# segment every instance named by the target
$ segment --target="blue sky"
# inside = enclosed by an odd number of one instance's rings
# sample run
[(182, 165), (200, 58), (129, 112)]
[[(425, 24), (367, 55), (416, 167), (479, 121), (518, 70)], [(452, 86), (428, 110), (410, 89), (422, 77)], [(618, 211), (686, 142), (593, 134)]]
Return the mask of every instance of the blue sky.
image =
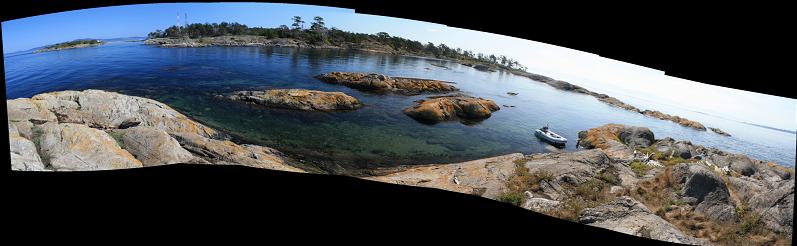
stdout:
[(84, 38), (142, 37), (156, 29), (163, 29), (175, 24), (178, 13), (182, 22), (183, 14), (187, 12), (189, 22), (237, 22), (251, 26), (275, 27), (283, 24), (288, 25), (292, 16), (298, 15), (306, 20), (308, 26), (314, 16), (323, 16), (328, 26), (350, 31), (366, 33), (386, 32), (390, 34), (424, 42), (444, 43), (448, 45), (487, 54), (506, 55), (518, 60), (531, 71), (580, 85), (592, 90), (613, 95), (610, 91), (656, 100), (665, 104), (676, 105), (737, 120), (797, 131), (797, 100), (704, 84), (665, 75), (665, 72), (601, 57), (597, 54), (592, 54), (553, 45), (500, 35), (451, 27), (432, 23), (387, 17), (356, 14), (350, 9), (288, 4), (246, 3), (165, 3), (106, 7), (57, 13), (2, 22), (3, 53), (8, 53), (25, 50), (50, 44)]

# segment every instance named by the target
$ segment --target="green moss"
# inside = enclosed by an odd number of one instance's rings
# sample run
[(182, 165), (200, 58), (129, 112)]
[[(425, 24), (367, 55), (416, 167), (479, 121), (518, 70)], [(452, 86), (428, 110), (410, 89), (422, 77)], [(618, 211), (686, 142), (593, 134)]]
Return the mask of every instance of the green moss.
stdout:
[(632, 171), (634, 171), (637, 176), (641, 177), (645, 175), (648, 171), (652, 169), (652, 167), (641, 162), (637, 161), (634, 161), (629, 164), (630, 169), (631, 167)]
[(108, 134), (116, 141), (120, 148), (125, 149), (126, 147), (126, 145), (124, 143), (123, 138), (125, 134), (123, 131), (109, 131)]
[(514, 191), (510, 192), (507, 192), (497, 197), (497, 200), (514, 205), (519, 206), (525, 201), (525, 197), (523, 193)]

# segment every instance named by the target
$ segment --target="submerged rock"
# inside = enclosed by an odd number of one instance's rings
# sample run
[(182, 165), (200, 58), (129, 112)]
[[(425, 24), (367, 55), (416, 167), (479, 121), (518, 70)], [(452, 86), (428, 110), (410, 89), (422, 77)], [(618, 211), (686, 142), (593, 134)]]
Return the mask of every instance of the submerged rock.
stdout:
[(249, 102), (264, 106), (309, 111), (351, 110), (361, 108), (362, 104), (358, 99), (340, 92), (328, 92), (312, 90), (296, 89), (274, 89), (263, 91), (237, 91), (226, 97), (233, 100)]
[(726, 136), (732, 136), (729, 133), (725, 132), (718, 128), (713, 127), (709, 127), (707, 128), (714, 132), (721, 135)]
[(435, 97), (425, 100), (416, 101), (415, 105), (405, 109), (403, 113), (419, 121), (434, 123), (442, 121), (459, 120), (479, 120), (489, 118), (493, 112), (500, 109), (494, 101), (481, 98), (477, 98), (466, 96), (459, 95), (455, 96), (445, 96)]
[(353, 73), (341, 72), (333, 72), (316, 76), (317, 79), (327, 83), (343, 85), (347, 87), (363, 91), (384, 93), (385, 92), (392, 92), (401, 94), (410, 95), (425, 93), (440, 93), (445, 92), (458, 91), (458, 89), (446, 82), (435, 80), (408, 78), (394, 77), (378, 74)]

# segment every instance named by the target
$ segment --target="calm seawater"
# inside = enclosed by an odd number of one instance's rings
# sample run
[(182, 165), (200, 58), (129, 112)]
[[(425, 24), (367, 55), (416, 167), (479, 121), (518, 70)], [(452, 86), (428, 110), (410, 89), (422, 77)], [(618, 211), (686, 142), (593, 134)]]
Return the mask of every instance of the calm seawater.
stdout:
[[(686, 112), (675, 108), (652, 108), (700, 121), (709, 126), (716, 126), (734, 135), (729, 138), (680, 126), (674, 123), (655, 119), (606, 105), (589, 96), (560, 91), (539, 82), (502, 72), (483, 72), (455, 63), (419, 58), (343, 50), (244, 47), (162, 48), (144, 45), (140, 42), (114, 42), (98, 47), (33, 54), (27, 53), (5, 55), (6, 99), (29, 97), (39, 93), (64, 90), (101, 89), (158, 100), (210, 126), (231, 133), (240, 141), (270, 146), (285, 152), (320, 160), (333, 160), (345, 166), (370, 167), (408, 164), (445, 163), (518, 152), (528, 153), (547, 152), (557, 150), (534, 137), (533, 130), (547, 124), (554, 130), (570, 140), (563, 151), (574, 151), (577, 132), (609, 123), (651, 127), (657, 138), (669, 136), (679, 140), (689, 140), (696, 144), (711, 146), (792, 167), (795, 161), (795, 134), (746, 125), (733, 121)], [(431, 125), (421, 124), (403, 114), (402, 110), (427, 96), (376, 95), (318, 81), (312, 76), (333, 71), (382, 73), (386, 75), (435, 79), (454, 82), (464, 93), (494, 100), (502, 107), (490, 118), (473, 125), (448, 122)], [(343, 92), (362, 100), (367, 107), (351, 112), (305, 112), (271, 109), (215, 99), (212, 95), (239, 90), (255, 90), (269, 88), (298, 88)], [(432, 66), (432, 62), (445, 64), (449, 69)], [(518, 92), (518, 96), (509, 96), (506, 92)]]

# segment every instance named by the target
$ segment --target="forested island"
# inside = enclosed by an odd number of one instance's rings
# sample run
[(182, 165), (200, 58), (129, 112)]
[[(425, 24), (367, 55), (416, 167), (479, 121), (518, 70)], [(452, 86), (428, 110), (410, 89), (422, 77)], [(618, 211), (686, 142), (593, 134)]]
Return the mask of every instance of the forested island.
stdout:
[(60, 50), (78, 48), (92, 47), (104, 44), (105, 42), (99, 40), (95, 40), (91, 39), (92, 40), (77, 40), (59, 43), (47, 46), (37, 50), (34, 52), (43, 52)]
[(308, 28), (304, 28), (305, 22), (300, 16), (293, 16), (291, 26), (283, 25), (275, 28), (253, 27), (234, 22), (208, 23), (195, 23), (182, 26), (172, 26), (164, 30), (157, 30), (148, 34), (148, 43), (169, 47), (195, 47), (224, 45), (229, 46), (279, 46), (329, 48), (344, 48), (391, 53), (401, 55), (428, 57), (450, 60), (485, 71), (494, 71), (498, 69), (503, 69), (511, 71), (525, 71), (527, 68), (514, 59), (502, 55), (484, 54), (458, 48), (454, 48), (444, 44), (435, 44), (431, 42), (424, 44), (418, 41), (392, 36), (385, 32), (381, 32), (374, 34), (356, 33), (327, 27), (322, 17), (316, 16)]

